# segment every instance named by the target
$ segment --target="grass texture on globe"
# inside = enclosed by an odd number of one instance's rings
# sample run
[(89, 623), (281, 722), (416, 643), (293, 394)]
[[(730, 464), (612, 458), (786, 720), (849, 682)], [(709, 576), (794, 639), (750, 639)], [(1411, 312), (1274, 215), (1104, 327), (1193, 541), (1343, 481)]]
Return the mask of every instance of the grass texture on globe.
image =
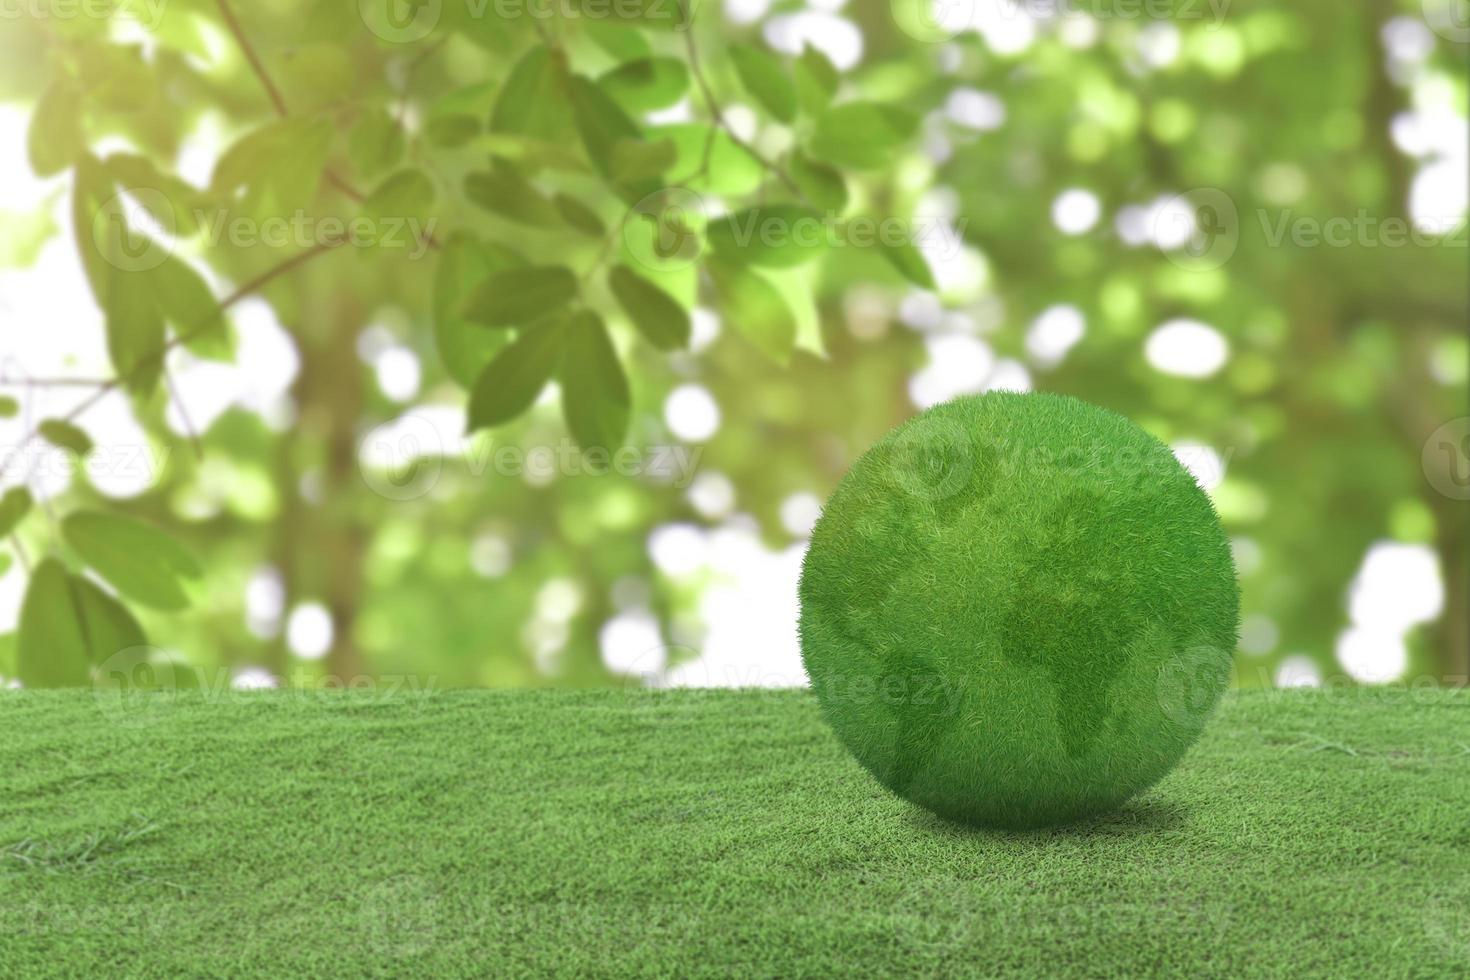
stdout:
[(1238, 592), (1227, 539), (1205, 494), (1166, 446), (1124, 417), (1068, 396), (998, 392), (954, 400), (926, 411), (888, 434), (857, 461), (829, 500), (813, 534), (800, 582), (802, 655), (825, 716), (844, 745), (881, 783), (900, 796), (951, 820), (1009, 829), (1057, 825), (1109, 811), (1164, 776), (1197, 738), (1227, 683), (1237, 634)]

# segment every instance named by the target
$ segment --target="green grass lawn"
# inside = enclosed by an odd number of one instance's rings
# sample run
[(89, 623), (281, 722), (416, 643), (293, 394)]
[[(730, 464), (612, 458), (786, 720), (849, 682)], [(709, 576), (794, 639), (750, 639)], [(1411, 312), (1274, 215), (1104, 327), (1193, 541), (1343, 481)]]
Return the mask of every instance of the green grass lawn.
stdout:
[(0, 698), (0, 976), (509, 975), (1158, 975), (1448, 977), (1470, 972), (1470, 693), (1395, 691), (1236, 694), (1228, 697), (1197, 748), (1156, 788), (1111, 817), (1073, 828), (1008, 835), (949, 826), (887, 795), (843, 752), (806, 692), (460, 692), (425, 695), (199, 694), (141, 712), (79, 692), (9, 693)]

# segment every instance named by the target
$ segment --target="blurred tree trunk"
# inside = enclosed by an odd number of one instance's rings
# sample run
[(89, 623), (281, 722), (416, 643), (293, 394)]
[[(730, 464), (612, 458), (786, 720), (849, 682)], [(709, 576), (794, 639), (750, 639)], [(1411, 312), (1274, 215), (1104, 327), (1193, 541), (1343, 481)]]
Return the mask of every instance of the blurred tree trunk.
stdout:
[(364, 410), (364, 373), (355, 348), (364, 315), (356, 299), (338, 296), (324, 370), (327, 381), (325, 468), (318, 518), (326, 531), (325, 563), (326, 599), (334, 627), (334, 641), (327, 660), (328, 671), (346, 684), (364, 672), (354, 635), (363, 584), (363, 563), (368, 538), (355, 505), (358, 498), (358, 426)]
[(1439, 550), (1445, 580), (1446, 594), (1445, 608), (1440, 624), (1441, 675), (1449, 682), (1462, 686), (1470, 685), (1470, 536), (1465, 519), (1465, 504), (1449, 500), (1459, 519), (1441, 527)]
[(359, 301), (346, 289), (323, 289), (321, 303), (308, 303), (306, 316), (317, 320), (318, 330), (303, 329), (298, 431), (308, 442), (305, 454), (299, 438), (289, 450), (292, 460), (286, 467), (286, 491), (278, 529), (278, 546), (287, 554), (281, 564), (290, 604), (317, 598), (329, 609), (334, 637), (324, 667), (335, 682), (347, 684), (364, 672), (354, 636), (361, 595), (367, 535), (358, 513), (357, 429), (364, 405), (363, 371), (355, 345), (366, 315)]
[[(1445, 317), (1462, 324), (1470, 310), (1470, 296), (1465, 307), (1453, 312), (1435, 304), (1416, 304), (1408, 297), (1396, 297), (1389, 307), (1375, 311), (1402, 332), (1403, 382), (1385, 394), (1385, 406), (1406, 442), (1417, 452), (1431, 432), (1450, 418), (1444, 414), (1441, 387), (1429, 370), (1431, 343), (1437, 326)], [(1445, 497), (1429, 484), (1428, 474), (1421, 474), (1421, 493), (1436, 522), (1435, 546), (1445, 591), (1444, 607), (1435, 629), (1437, 636), (1435, 667), (1440, 679), (1459, 685), (1470, 683), (1470, 521), (1466, 503)], [(1390, 134), (1395, 115), (1410, 108), (1407, 90), (1395, 85), (1387, 70), (1381, 28), (1398, 10), (1393, 3), (1381, 1), (1374, 6), (1374, 16), (1364, 16), (1361, 41), (1368, 63), (1375, 66), (1365, 105), (1366, 132), (1388, 178), (1380, 203), (1383, 215), (1409, 219), (1408, 206), (1414, 173), (1409, 157), (1395, 145)], [(1413, 281), (1412, 270), (1404, 270), (1408, 281)]]

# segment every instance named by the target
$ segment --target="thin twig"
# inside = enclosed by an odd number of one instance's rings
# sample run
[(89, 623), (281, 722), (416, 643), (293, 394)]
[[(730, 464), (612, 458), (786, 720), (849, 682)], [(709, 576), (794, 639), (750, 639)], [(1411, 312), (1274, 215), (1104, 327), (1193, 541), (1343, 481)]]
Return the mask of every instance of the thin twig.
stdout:
[(31, 566), (28, 554), (21, 541), (18, 534), (12, 533), (10, 536), (10, 543), (18, 558), (24, 571), (28, 577), (31, 571)]
[[(684, 34), (689, 63), (689, 69), (699, 88), (707, 109), (717, 127), (724, 130), (732, 141), (775, 176), (805, 203), (810, 203), (801, 188), (786, 170), (778, 164), (765, 156), (733, 130), (716, 99), (704, 73), (694, 35), (692, 18), (685, 5), (681, 4), (684, 11)], [(706, 139), (700, 173), (707, 173), (712, 150), (713, 136)]]
[(290, 114), (281, 92), (269, 74), (255, 49), (246, 36), (227, 0), (217, 0), (217, 4), (226, 25), (239, 45), (248, 62), (264, 88), (278, 115), (285, 117)]
[(108, 383), (108, 379), (72, 378), (14, 378), (0, 374), (0, 386), (7, 387), (50, 388), (76, 387), (89, 388), (101, 387)]
[(331, 185), (356, 203), (361, 204), (367, 200), (366, 195), (348, 182), (334, 171), (328, 170), (325, 175), (327, 180)]
[[(218, 6), (229, 30), (268, 95), (277, 115), (284, 119), (290, 116), (289, 109), (280, 90), (267, 70), (261, 58), (236, 18), (227, 0), (217, 0)], [(355, 202), (361, 204), (367, 199), (366, 195), (329, 167), (324, 173), (328, 183)], [(435, 236), (426, 230), (421, 236), (424, 242), (437, 251), (441, 246)]]
[(194, 452), (197, 459), (203, 459), (204, 453), (199, 433), (191, 418), (185, 403), (178, 390), (172, 373), (165, 368), (163, 374), (165, 384), (171, 398), (178, 409), (187, 438)]
[(598, 270), (606, 261), (618, 236), (623, 231), (623, 223), (621, 220), (605, 238), (597, 254), (591, 264), (579, 279), (583, 283), (588, 282)]

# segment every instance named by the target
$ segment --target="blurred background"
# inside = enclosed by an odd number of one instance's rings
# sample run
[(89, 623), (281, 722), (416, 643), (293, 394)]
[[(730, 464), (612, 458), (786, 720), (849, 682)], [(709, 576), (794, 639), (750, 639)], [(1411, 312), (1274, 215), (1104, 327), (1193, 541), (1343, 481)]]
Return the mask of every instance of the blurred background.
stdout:
[[(412, 677), (440, 687), (656, 684), (802, 685), (795, 588), (808, 531), (851, 460), (896, 423), (954, 395), (1000, 389), (1067, 392), (1130, 416), (1172, 447), (1211, 495), (1231, 538), (1243, 593), (1238, 686), (1467, 681), (1470, 635), (1467, 201), (1466, 5), (1458, 0), (1272, 0), (882, 2), (709, 0), (698, 7), (694, 33), (731, 129), (776, 157), (794, 138), (743, 92), (724, 47), (735, 40), (787, 57), (815, 45), (841, 73), (843, 90), (911, 109), (919, 126), (889, 166), (850, 178), (853, 200), (913, 222), (934, 290), (835, 248), (813, 268), (798, 346), (786, 367), (770, 362), (694, 293), (690, 349), (667, 355), (617, 333), (633, 389), (626, 451), (602, 474), (569, 439), (554, 386), (516, 423), (464, 437), (465, 391), (446, 367), (433, 309), (437, 255), (376, 257), (344, 251), (313, 261), (231, 307), (232, 362), (171, 353), (166, 394), (143, 403), (113, 389), (76, 420), (97, 447), (81, 465), (61, 450), (27, 449), (2, 482), (29, 485), (43, 512), (20, 529), (0, 590), (0, 677), (13, 677), (14, 630), (27, 583), (23, 560), (55, 546), (50, 516), (74, 506), (113, 508), (163, 527), (198, 554), (206, 571), (187, 612), (138, 612), (152, 644), (200, 669), (209, 682), (257, 688), (306, 679)], [(89, 290), (71, 224), (70, 170), (38, 177), (27, 150), (37, 113), (81, 113), (75, 105), (41, 104), (58, 71), (78, 69), (93, 153), (136, 151), (192, 187), (207, 187), (223, 150), (271, 109), (214, 3), (138, 0), (91, 19), (38, 0), (0, 20), (0, 387), (20, 408), (0, 423), (0, 443), (12, 454), (37, 419), (68, 413), (111, 374), (102, 313)], [(349, 3), (251, 3), (240, 15), (289, 100), (350, 125), (366, 104), (391, 106), (405, 131), (406, 155), (432, 172), (457, 166), (432, 125), (536, 40), (528, 28), (484, 36), (448, 16), (411, 45), (389, 45)], [(208, 253), (196, 243), (183, 249), (220, 296), (268, 264), (248, 250)], [(466, 225), (534, 239), (449, 203), (435, 213), (441, 238)], [(709, 118), (695, 89), (649, 123)], [(148, 91), (141, 104), (115, 106), (134, 74)], [(682, 53), (682, 37), (650, 34), (653, 51)]]

